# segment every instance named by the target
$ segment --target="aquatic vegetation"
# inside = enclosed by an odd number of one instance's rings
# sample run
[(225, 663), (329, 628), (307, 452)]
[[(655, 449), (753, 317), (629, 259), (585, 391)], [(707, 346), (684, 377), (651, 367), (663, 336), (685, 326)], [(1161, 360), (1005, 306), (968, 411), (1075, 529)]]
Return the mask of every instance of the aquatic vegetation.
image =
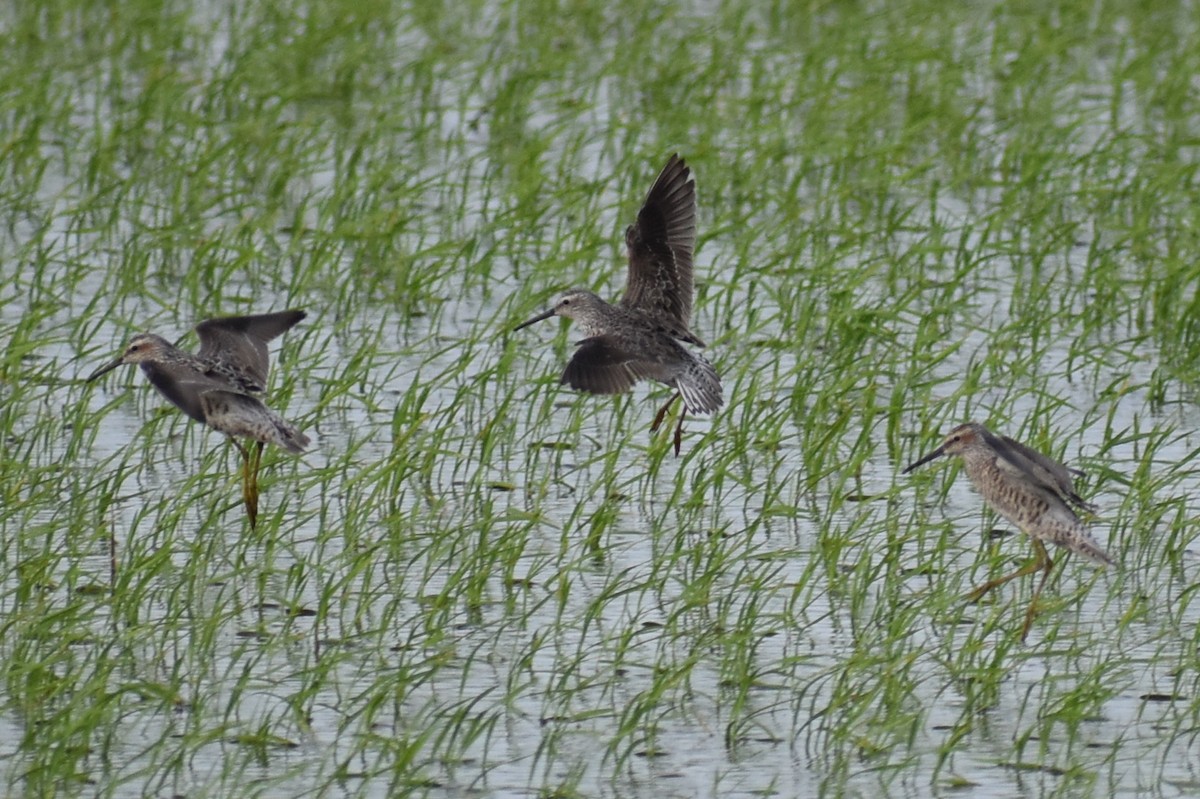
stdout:
[[(384, 2), (91, 3), (59, 0), (12, 7), (3, 14), (0, 302), (0, 748), (11, 795), (659, 795), (905, 795), (983, 783), (1011, 795), (1130, 792), (1147, 784), (1192, 784), (1188, 757), (1200, 707), (1194, 556), (1199, 443), (1195, 130), (1196, 23), (1187, 5), (617, 3), (430, 6)], [(536, 306), (578, 283), (615, 298), (625, 277), (620, 234), (644, 194), (648, 170), (676, 151), (694, 168), (699, 211), (694, 314), (728, 403), (712, 417), (691, 420), (680, 458), (644, 424), (667, 390), (575, 401), (557, 382), (574, 346), (569, 326), (531, 346), (510, 332)], [(137, 330), (184, 330), (196, 319), (292, 307), (309, 310), (277, 350), (271, 398), (317, 444), (299, 458), (266, 448), (260, 477), (267, 504), (252, 535), (243, 521), (232, 450), (149, 391), (129, 369), (97, 391), (84, 378)], [(918, 482), (898, 474), (941, 432), (973, 418), (1085, 471), (1099, 515), (1089, 526), (1120, 569), (1065, 564), (1024, 646), (1011, 620), (1033, 589), (1016, 583), (993, 605), (963, 603), (967, 588), (1027, 554), (950, 469)]]

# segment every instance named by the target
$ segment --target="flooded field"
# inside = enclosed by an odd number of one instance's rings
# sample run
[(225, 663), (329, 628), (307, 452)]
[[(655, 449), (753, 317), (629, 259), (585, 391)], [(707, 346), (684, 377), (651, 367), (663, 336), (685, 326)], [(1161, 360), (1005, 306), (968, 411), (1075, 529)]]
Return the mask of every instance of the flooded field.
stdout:
[[(0, 193), (8, 210), (0, 256), (0, 763), (11, 795), (721, 797), (802, 796), (1188, 796), (1200, 789), (1196, 513), (1200, 367), (1196, 23), (1189, 6), (938, 4), (477, 4), (434, 12), (402, 3), (128, 3), (113, 11), (65, 0), (0, 13), (6, 48)], [(558, 381), (581, 333), (558, 320), (512, 332), (573, 285), (615, 300), (625, 281), (624, 228), (672, 151), (692, 165), (699, 203), (695, 328), (723, 379), (726, 407), (710, 418), (687, 418), (677, 459), (670, 424), (648, 430), (667, 389), (649, 382), (618, 398), (574, 393)], [(291, 308), (309, 315), (273, 345), (270, 404), (314, 439), (303, 457), (266, 450), (257, 530), (245, 520), (237, 450), (169, 405), (134, 368), (85, 383), (136, 331), (151, 330), (194, 351), (198, 320)], [(973, 605), (963, 595), (1032, 557), (1031, 541), (987, 509), (951, 461), (899, 473), (956, 425), (974, 419), (1085, 471), (1079, 492), (1100, 509), (1087, 523), (1119, 565), (1106, 569), (1062, 557), (1025, 643), (1019, 635), (1036, 579), (1020, 578)]]

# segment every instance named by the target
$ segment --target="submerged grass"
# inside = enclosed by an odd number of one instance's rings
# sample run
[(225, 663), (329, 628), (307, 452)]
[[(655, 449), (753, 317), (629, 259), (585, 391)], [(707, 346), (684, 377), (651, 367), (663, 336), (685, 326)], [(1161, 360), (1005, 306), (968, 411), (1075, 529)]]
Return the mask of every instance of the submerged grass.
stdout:
[[(0, 199), (8, 209), (0, 247), (0, 760), (11, 794), (223, 794), (659, 796), (666, 784), (682, 795), (917, 795), (974, 787), (993, 796), (1136, 792), (1147, 784), (1187, 784), (1200, 704), (1195, 567), (1199, 260), (1194, 139), (1197, 23), (1186, 4), (975, 3), (570, 5), (514, 0), (437, 9), (387, 2), (123, 3), (117, 10), (60, 0), (0, 11), (7, 60), (0, 66)], [(687, 419), (682, 458), (648, 428), (661, 388), (615, 398), (572, 395), (557, 379), (579, 333), (566, 324), (510, 331), (568, 285), (618, 295), (624, 274), (621, 234), (661, 164), (676, 150), (694, 167), (700, 200), (696, 326), (723, 378), (728, 406), (711, 419)], [(315, 439), (301, 459), (267, 451), (258, 530), (244, 527), (233, 448), (173, 410), (133, 371), (98, 388), (80, 380), (138, 329), (177, 335), (205, 316), (291, 308), (311, 314), (276, 349), (271, 401)], [(1121, 567), (1097, 572), (1067, 558), (1048, 587), (1027, 646), (1016, 640), (1033, 581), (1014, 581), (977, 606), (962, 601), (971, 586), (1029, 557), (1026, 538), (1002, 535), (954, 466), (897, 474), (953, 425), (973, 418), (1088, 471), (1084, 494), (1101, 506), (1093, 525)]]

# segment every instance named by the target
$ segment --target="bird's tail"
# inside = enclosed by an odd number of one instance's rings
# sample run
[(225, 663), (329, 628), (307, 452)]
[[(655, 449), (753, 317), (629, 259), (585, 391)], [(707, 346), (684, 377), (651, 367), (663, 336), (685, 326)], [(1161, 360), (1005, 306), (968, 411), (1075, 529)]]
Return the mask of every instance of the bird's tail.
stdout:
[(310, 438), (293, 425), (275, 414), (273, 421), (277, 435), (274, 443), (294, 454), (302, 454), (310, 442)]
[(303, 452), (311, 439), (287, 422), (281, 419), (279, 424), (277, 422), (275, 428), (281, 436), (276, 439), (275, 443), (281, 446), (289, 452), (293, 452), (299, 455)]
[(714, 412), (723, 405), (722, 389), (719, 376), (711, 364), (701, 356), (693, 352), (688, 353), (693, 357), (687, 368), (674, 380), (688, 412), (706, 414)]
[(1066, 536), (1065, 540), (1056, 543), (1077, 553), (1096, 564), (1115, 566), (1116, 562), (1089, 533), (1083, 530), (1075, 530)]

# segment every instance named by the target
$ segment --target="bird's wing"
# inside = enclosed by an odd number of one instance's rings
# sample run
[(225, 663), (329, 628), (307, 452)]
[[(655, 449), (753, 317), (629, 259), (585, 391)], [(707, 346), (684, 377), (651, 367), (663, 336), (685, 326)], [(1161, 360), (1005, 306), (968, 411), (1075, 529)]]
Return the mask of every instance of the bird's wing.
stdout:
[(676, 155), (672, 155), (650, 190), (634, 224), (627, 229), (626, 238), (629, 262), (626, 290), (620, 304), (640, 310), (679, 328), (681, 339), (687, 340), (693, 301), (693, 257), (696, 234), (695, 186), (686, 163)]
[(1006, 436), (996, 436), (989, 433), (989, 443), (998, 454), (997, 462), (1001, 467), (1026, 479), (1038, 487), (1050, 492), (1054, 495), (1087, 511), (1094, 512), (1096, 507), (1083, 500), (1074, 489), (1071, 471), (1062, 464), (1020, 442)]
[(201, 341), (199, 357), (225, 365), (232, 370), (249, 376), (258, 386), (259, 390), (265, 390), (269, 368), (269, 354), (267, 343), (289, 329), (306, 316), (303, 310), (290, 310), (270, 314), (214, 318), (202, 321), (194, 327)]
[(153, 386), (173, 404), (193, 419), (200, 422), (206, 422), (206, 413), (202, 398), (204, 394), (213, 390), (228, 389), (228, 382), (211, 377), (189, 365), (175, 363), (165, 366), (156, 362), (145, 362), (139, 365)]
[(658, 378), (656, 365), (639, 359), (611, 335), (603, 335), (581, 340), (576, 351), (564, 370), (561, 381), (575, 389), (597, 394), (614, 394), (627, 392), (639, 379)]

